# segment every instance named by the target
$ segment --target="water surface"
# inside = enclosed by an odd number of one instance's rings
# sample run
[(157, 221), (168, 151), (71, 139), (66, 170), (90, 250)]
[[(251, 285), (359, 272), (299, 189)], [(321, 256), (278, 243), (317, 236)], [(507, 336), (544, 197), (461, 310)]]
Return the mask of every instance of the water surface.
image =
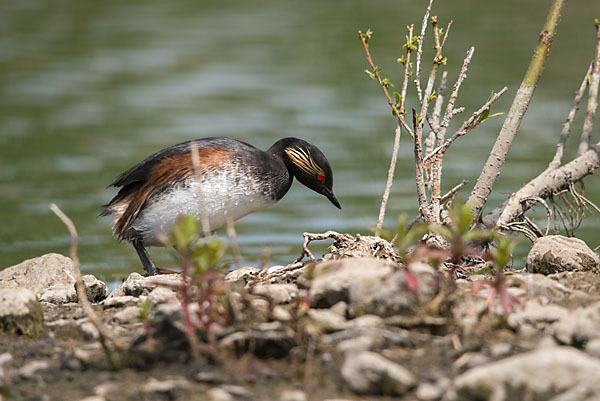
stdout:
[[(356, 30), (370, 28), (376, 33), (370, 45), (377, 64), (384, 68), (384, 74), (400, 85), (400, 66), (394, 61), (400, 56), (406, 23), (420, 24), (425, 1), (348, 1), (341, 2), (213, 1), (65, 1), (23, 0), (0, 2), (0, 269), (47, 252), (68, 253), (69, 236), (47, 206), (53, 201), (72, 217), (80, 232), (80, 255), (85, 271), (116, 278), (141, 268), (133, 248), (111, 238), (108, 218), (97, 218), (101, 205), (114, 196), (115, 190), (105, 188), (118, 174), (156, 150), (188, 139), (222, 135), (235, 137), (265, 149), (282, 136), (298, 136), (317, 144), (329, 158), (335, 173), (335, 192), (343, 207), (339, 212), (325, 199), (296, 183), (279, 205), (241, 219), (236, 226), (245, 264), (258, 265), (262, 251), (269, 249), (273, 263), (289, 263), (300, 251), (303, 231), (319, 232), (330, 229), (366, 235), (375, 224), (391, 152), (394, 122), (378, 86), (362, 72), (367, 68)], [(519, 84), (547, 12), (550, 1), (518, 1), (486, 2), (466, 0), (440, 3), (434, 9), (443, 25), (452, 17), (454, 23), (446, 51), (450, 81), (455, 79), (468, 46), (476, 46), (472, 65), (458, 103), (472, 113), (492, 92), (506, 85), (511, 89), (495, 109), (505, 112)], [(552, 156), (562, 121), (570, 108), (571, 98), (591, 58), (594, 39), (593, 16), (600, 17), (600, 2), (577, 0), (570, 2), (544, 76), (489, 204), (499, 205), (509, 193), (543, 170)], [(465, 177), (474, 183), (502, 122), (501, 118), (486, 123), (459, 141), (449, 154), (444, 171), (444, 188), (450, 188)], [(404, 136), (386, 223), (390, 227), (401, 212), (414, 217), (416, 208), (412, 147)], [(598, 245), (599, 218), (588, 218), (578, 232), (594, 247)], [(155, 248), (152, 253), (158, 264), (173, 264), (169, 251)], [(587, 197), (600, 202), (596, 176), (587, 180)]]

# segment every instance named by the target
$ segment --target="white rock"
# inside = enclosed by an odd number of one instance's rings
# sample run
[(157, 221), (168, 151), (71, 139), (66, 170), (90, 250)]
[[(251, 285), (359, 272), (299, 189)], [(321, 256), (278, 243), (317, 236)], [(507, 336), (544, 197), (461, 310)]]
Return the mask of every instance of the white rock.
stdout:
[(566, 308), (551, 304), (545, 305), (539, 303), (538, 301), (530, 300), (525, 305), (523, 309), (518, 308), (508, 316), (507, 321), (510, 327), (514, 329), (519, 329), (524, 325), (530, 325), (538, 329), (543, 329), (553, 323), (569, 315), (569, 312)]
[(26, 288), (30, 290), (37, 296), (41, 295), (45, 290), (57, 284), (62, 284), (71, 286), (75, 283), (75, 279), (72, 260), (62, 255), (51, 253), (32, 259), (27, 260), (17, 265), (3, 269), (0, 273), (0, 288)]
[(589, 247), (585, 242), (577, 238), (570, 238), (558, 235), (551, 235), (539, 238), (534, 243), (527, 257), (526, 268), (530, 272), (549, 274), (565, 271), (574, 271), (572, 270), (587, 271), (597, 269), (600, 263), (600, 257), (593, 251)]
[(447, 401), (478, 400), (507, 401), (518, 400), (597, 400), (600, 395), (600, 361), (594, 359), (582, 352), (570, 347), (555, 347), (532, 351), (476, 367), (467, 371), (454, 379), (453, 390), (448, 392), (443, 399)]
[(360, 394), (378, 394), (402, 396), (416, 385), (416, 379), (407, 369), (387, 359), (376, 353), (364, 351), (359, 353), (347, 353), (342, 366), (341, 371), (342, 377), (350, 389), (354, 392)]
[(587, 354), (595, 358), (600, 358), (600, 338), (597, 338), (590, 341), (586, 344), (585, 351)]
[(40, 334), (43, 330), (43, 313), (40, 305), (34, 293), (30, 290), (26, 288), (0, 288), (0, 333), (23, 335), (31, 337)]
[(364, 334), (357, 337), (352, 338), (344, 340), (339, 342), (336, 347), (337, 351), (342, 354), (351, 353), (357, 353), (363, 351), (372, 351), (383, 344), (384, 341), (382, 337), (374, 334)]
[(376, 315), (367, 314), (358, 317), (349, 321), (348, 320), (348, 326), (351, 327), (377, 328), (385, 328), (385, 323), (384, 319)]

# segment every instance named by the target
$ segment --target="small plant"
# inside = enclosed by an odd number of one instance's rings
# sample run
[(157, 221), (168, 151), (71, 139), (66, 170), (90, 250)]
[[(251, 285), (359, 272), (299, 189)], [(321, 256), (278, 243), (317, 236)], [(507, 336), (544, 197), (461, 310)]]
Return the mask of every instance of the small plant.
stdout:
[[(194, 357), (199, 357), (199, 346), (196, 334), (198, 330), (207, 340), (212, 338), (211, 329), (214, 323), (227, 324), (229, 320), (227, 316), (228, 312), (228, 285), (221, 280), (222, 273), (229, 265), (223, 261), (227, 248), (226, 243), (214, 237), (202, 238), (201, 229), (193, 216), (181, 216), (171, 232), (171, 242), (176, 252), (175, 257), (180, 264), (184, 281), (181, 287), (181, 292), (186, 334)], [(196, 302), (198, 307), (193, 318), (190, 306), (192, 302)]]

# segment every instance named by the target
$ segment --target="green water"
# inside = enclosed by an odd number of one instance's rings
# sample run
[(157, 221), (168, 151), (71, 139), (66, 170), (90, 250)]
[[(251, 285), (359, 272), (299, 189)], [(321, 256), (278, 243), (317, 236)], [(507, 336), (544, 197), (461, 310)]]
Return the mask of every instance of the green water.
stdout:
[[(329, 158), (335, 173), (335, 192), (343, 207), (339, 212), (325, 199), (296, 183), (280, 204), (241, 219), (236, 226), (245, 264), (256, 265), (265, 249), (270, 250), (272, 263), (289, 263), (300, 251), (303, 231), (319, 232), (330, 229), (365, 234), (375, 224), (391, 152), (394, 122), (378, 86), (364, 74), (365, 58), (355, 31), (370, 28), (376, 33), (370, 45), (377, 64), (399, 85), (400, 67), (394, 62), (400, 55), (405, 25), (412, 22), (420, 26), (425, 1), (252, 1), (142, 1), (21, 0), (0, 2), (0, 268), (49, 252), (68, 253), (69, 236), (47, 206), (55, 201), (75, 222), (80, 232), (80, 257), (84, 269), (110, 280), (141, 268), (132, 247), (112, 240), (108, 218), (97, 218), (101, 205), (114, 196), (115, 190), (105, 188), (119, 173), (158, 149), (192, 138), (221, 135), (239, 138), (264, 149), (283, 136), (298, 136), (317, 144)], [(509, 85), (510, 90), (495, 109), (505, 112), (519, 84), (547, 12), (550, 0), (439, 1), (434, 10), (443, 25), (453, 17), (454, 21), (446, 49), (450, 81), (455, 79), (468, 46), (476, 46), (475, 56), (458, 104), (473, 112), (493, 91)], [(594, 38), (593, 17), (600, 17), (600, 1), (573, 0), (569, 3), (548, 66), (489, 205), (501, 203), (510, 192), (544, 169), (551, 157), (572, 97), (592, 56)], [(444, 188), (449, 188), (465, 177), (474, 183), (501, 124), (501, 118), (488, 122), (459, 141), (449, 154), (444, 172)], [(415, 216), (416, 204), (412, 148), (404, 137), (386, 224), (390, 226), (400, 213)], [(578, 231), (594, 248), (598, 243), (599, 218), (591, 216)], [(587, 197), (600, 203), (597, 176), (587, 180)], [(172, 264), (170, 253), (162, 248), (151, 251), (159, 265)]]

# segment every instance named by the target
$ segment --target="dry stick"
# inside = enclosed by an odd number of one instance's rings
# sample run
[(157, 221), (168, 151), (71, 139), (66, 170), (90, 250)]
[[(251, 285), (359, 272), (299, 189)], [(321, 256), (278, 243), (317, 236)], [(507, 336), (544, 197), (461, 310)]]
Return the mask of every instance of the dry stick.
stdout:
[(590, 79), (590, 83), (588, 95), (588, 102), (586, 112), (580, 143), (576, 156), (578, 156), (589, 149), (589, 145), (591, 133), (593, 126), (593, 122), (598, 103), (597, 101), (598, 91), (598, 87), (600, 80), (600, 25), (597, 25), (597, 37), (595, 57), (593, 70)]
[(436, 139), (440, 129), (440, 124), (441, 110), (445, 97), (447, 78), (447, 71), (443, 71), (441, 80), (438, 91), (432, 115), (430, 124), (431, 132), (426, 142), (425, 153), (427, 156), (431, 153), (436, 145)]
[(192, 162), (195, 178), (198, 186), (197, 191), (198, 202), (200, 207), (200, 216), (202, 232), (205, 239), (210, 235), (210, 228), (209, 219), (205, 209), (206, 201), (205, 203), (204, 195), (202, 192), (202, 173), (198, 149), (196, 142), (191, 142), (190, 146), (191, 150)]
[[(424, 219), (428, 223), (439, 223), (439, 214), (432, 210), (427, 200), (423, 161), (422, 142), (423, 130), (433, 91), (433, 87), (436, 79), (437, 71), (443, 60), (442, 51), (443, 49), (440, 40), (440, 34), (437, 17), (431, 17), (433, 29), (435, 55), (425, 91), (421, 100), (420, 121), (417, 117), (415, 127), (415, 140), (414, 147), (416, 174), (416, 182), (419, 205), (419, 209)], [(422, 43), (420, 40), (419, 44), (421, 47)]]
[(415, 77), (414, 82), (416, 86), (419, 101), (422, 102), (423, 98), (422, 93), (420, 78), (421, 68), (421, 60), (423, 45), (426, 29), (428, 24), (429, 16), (431, 11), (433, 0), (430, 0), (424, 16), (422, 21), (421, 30), (419, 38), (416, 59)]
[(73, 262), (73, 266), (76, 282), (75, 287), (78, 298), (87, 317), (97, 330), (99, 334), (99, 340), (106, 354), (108, 360), (111, 366), (115, 368), (115, 364), (111, 350), (105, 340), (109, 340), (118, 349), (123, 350), (127, 348), (125, 343), (121, 340), (113, 336), (95, 313), (90, 302), (87, 297), (85, 286), (81, 278), (80, 263), (77, 253), (78, 241), (78, 236), (76, 228), (71, 219), (55, 204), (51, 204), (50, 208), (55, 214), (65, 225), (69, 231), (71, 236), (70, 256)]
[(561, 163), (565, 145), (570, 133), (570, 129), (576, 113), (578, 111), (580, 102), (587, 87), (593, 64), (593, 62), (591, 62), (580, 86), (575, 95), (572, 107), (565, 122), (563, 124), (559, 142), (554, 156), (547, 169), (555, 169), (559, 167)]
[[(380, 207), (377, 224), (375, 232), (375, 236), (379, 236), (384, 220), (394, 175), (400, 143), (401, 133), (401, 121), (399, 117), (397, 126), (395, 131), (393, 151), (388, 172), (386, 184)], [(407, 44), (404, 69), (404, 73), (399, 110), (402, 116), (404, 115), (404, 111), (407, 87), (409, 72), (411, 49), (414, 25), (407, 26), (409, 39)], [(365, 47), (369, 60), (370, 59), (368, 47)], [(364, 46), (367, 44), (360, 35)], [(370, 63), (373, 67), (372, 59)], [(383, 86), (384, 91), (387, 89)], [(411, 133), (413, 137), (415, 136)]]
[[(474, 47), (471, 47), (468, 51), (463, 63), (460, 74), (455, 83), (447, 104), (445, 113), (436, 136), (436, 140), (437, 146), (440, 146), (444, 138), (451, 119), (455, 115), (454, 110), (454, 105), (458, 96), (458, 93), (463, 81), (466, 77), (466, 73), (474, 52)], [(438, 220), (440, 214), (441, 206), (440, 198), (441, 194), (441, 187), (442, 165), (444, 155), (441, 153), (434, 155), (432, 162), (432, 213)]]
[(523, 117), (526, 111), (542, 72), (550, 50), (565, 5), (567, 0), (554, 0), (527, 71), (505, 120), (494, 146), (470, 196), (468, 200), (473, 206), (473, 213), (477, 218), (473, 220), (476, 223), (491, 192), (494, 184), (500, 173)]
[(440, 198), (440, 202), (442, 205), (445, 204), (453, 199), (457, 192), (468, 183), (468, 180), (463, 180), (462, 182), (458, 184)]

